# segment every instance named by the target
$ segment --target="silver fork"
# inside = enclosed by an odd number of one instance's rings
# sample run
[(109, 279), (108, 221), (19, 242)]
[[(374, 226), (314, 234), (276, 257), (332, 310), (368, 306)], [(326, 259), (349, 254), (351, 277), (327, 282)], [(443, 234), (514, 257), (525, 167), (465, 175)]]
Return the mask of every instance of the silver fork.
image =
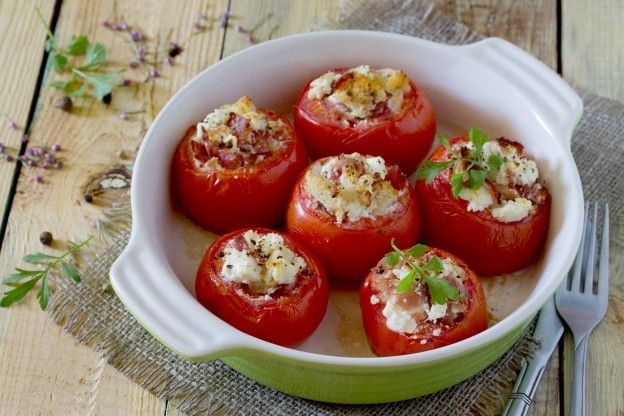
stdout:
[[(573, 416), (585, 415), (584, 376), (588, 335), (605, 316), (608, 302), (609, 241), (609, 212), (608, 205), (604, 205), (604, 216), (602, 238), (599, 257), (596, 261), (597, 241), (598, 203), (593, 205), (593, 217), (589, 218), (589, 205), (585, 210), (583, 237), (573, 270), (568, 276), (567, 284), (562, 284), (558, 290), (555, 297), (557, 311), (569, 328), (573, 335), (575, 345), (574, 374), (569, 414)], [(597, 267), (597, 278), (595, 272)]]

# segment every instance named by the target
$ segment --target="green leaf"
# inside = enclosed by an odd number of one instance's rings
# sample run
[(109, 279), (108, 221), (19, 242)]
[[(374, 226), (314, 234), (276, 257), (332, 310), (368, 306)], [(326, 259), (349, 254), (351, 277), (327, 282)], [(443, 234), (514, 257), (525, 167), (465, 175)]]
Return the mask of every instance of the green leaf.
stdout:
[(38, 264), (44, 262), (46, 262), (57, 259), (57, 257), (49, 255), (39, 252), (35, 253), (33, 253), (23, 256), (23, 260), (30, 263), (34, 264)]
[(485, 134), (479, 127), (472, 127), (469, 132), (469, 137), (470, 141), (474, 144), (477, 154), (480, 154), (483, 146), (489, 139), (489, 135)]
[(2, 280), (2, 284), (7, 284), (15, 282), (23, 279), (28, 277), (43, 273), (43, 271), (41, 270), (28, 270), (16, 269), (16, 272), (11, 274)]
[(36, 277), (18, 286), (14, 289), (4, 293), (2, 300), (0, 300), (0, 307), (8, 307), (14, 303), (19, 301), (24, 298), (27, 293), (32, 289), (40, 277)]
[(428, 261), (423, 267), (423, 269), (437, 273), (443, 270), (443, 266), (442, 262), (440, 258), (436, 256), (432, 256)]
[(93, 69), (106, 61), (106, 48), (101, 43), (97, 43), (89, 46), (88, 45), (86, 62), (82, 69)]
[(66, 67), (68, 61), (66, 56), (60, 53), (58, 53), (53, 56), (52, 61), (52, 67), (55, 72), (59, 73), (63, 71)]
[(488, 165), (490, 170), (494, 170), (500, 168), (502, 164), (502, 158), (498, 155), (491, 155), (488, 160)]
[(63, 270), (68, 278), (72, 279), (76, 282), (80, 282), (81, 281), (79, 273), (76, 268), (64, 261), (61, 262), (61, 263)]
[(400, 257), (399, 253), (395, 252), (388, 252), (384, 257), (386, 263), (391, 267), (393, 267), (399, 263)]
[(454, 165), (455, 161), (451, 160), (440, 162), (426, 160), (423, 165), (417, 172), (417, 179), (424, 179), (427, 184), (431, 183), (435, 179), (438, 174)]
[(68, 46), (68, 50), (69, 54), (76, 56), (85, 54), (90, 46), (90, 44), (87, 35), (77, 35), (79, 36), (73, 35)]
[(397, 285), (397, 292), (401, 293), (404, 292), (408, 291), (411, 287), (416, 276), (416, 270), (412, 270), (402, 279), (401, 279)]
[(411, 256), (416, 257), (420, 257), (427, 251), (428, 247), (427, 245), (421, 244), (417, 244), (408, 249), (407, 251)]
[(452, 192), (454, 196), (458, 196), (463, 188), (463, 182), (465, 173), (463, 171), (461, 172), (453, 173), (451, 177)]
[(427, 276), (424, 280), (428, 287), (432, 303), (438, 304), (442, 304), (446, 303), (448, 299), (453, 300), (459, 300), (459, 290), (451, 285), (448, 281), (444, 279)]
[(117, 77), (118, 73), (109, 73), (105, 74), (94, 74), (90, 75), (86, 78), (94, 88), (94, 95), (97, 100), (102, 101), (103, 97), (112, 92), (113, 87), (112, 82)]
[(59, 89), (63, 90), (66, 88), (69, 83), (69, 81), (56, 80), (49, 83), (51, 87)]
[(483, 186), (488, 172), (484, 170), (480, 170), (470, 169), (469, 174), (468, 187), (474, 190), (482, 187)]
[(49, 293), (49, 288), (47, 283), (47, 279), (43, 278), (42, 281), (37, 297), (39, 299), (39, 303), (41, 310), (46, 310), (49, 301), (50, 291)]

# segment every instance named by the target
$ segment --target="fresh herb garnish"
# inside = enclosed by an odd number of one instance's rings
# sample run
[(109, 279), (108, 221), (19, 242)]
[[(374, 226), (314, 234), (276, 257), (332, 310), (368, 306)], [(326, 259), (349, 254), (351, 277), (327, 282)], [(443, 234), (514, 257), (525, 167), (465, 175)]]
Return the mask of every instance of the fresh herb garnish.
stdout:
[[(472, 144), (472, 148), (466, 148), (465, 157), (451, 146), (447, 137), (439, 132), (437, 135), (439, 140), (451, 155), (448, 161), (425, 161), (422, 167), (418, 170), (417, 175), (418, 179), (424, 179), (427, 184), (431, 183), (440, 173), (449, 168), (455, 168), (450, 179), (453, 196), (458, 196), (464, 186), (474, 190), (481, 188), (484, 184), (486, 179), (489, 174), (502, 166), (502, 160), (500, 156), (496, 155), (490, 155), (486, 161), (483, 156), (483, 146), (489, 140), (489, 136), (477, 127), (472, 127), (469, 132), (469, 139)], [(462, 171), (458, 168), (462, 165), (466, 166)]]
[[(79, 97), (92, 96), (101, 102), (106, 95), (111, 93), (116, 84), (113, 82), (123, 70), (107, 71), (101, 69), (106, 62), (107, 52), (105, 46), (100, 43), (92, 43), (86, 35), (74, 35), (65, 49), (60, 46), (58, 41), (47, 25), (39, 9), (36, 9), (37, 16), (48, 32), (45, 48), (51, 55), (51, 67), (57, 73), (66, 77), (61, 80), (56, 80), (50, 83), (52, 87), (62, 90), (65, 95), (71, 97)], [(76, 62), (76, 57), (83, 57), (81, 65)]]
[(439, 304), (443, 304), (450, 300), (459, 300), (459, 290), (451, 285), (446, 279), (435, 277), (439, 272), (443, 271), (443, 267), (442, 260), (437, 256), (431, 256), (427, 262), (421, 267), (412, 259), (420, 257), (428, 250), (427, 246), (422, 244), (418, 244), (406, 250), (401, 250), (397, 247), (393, 238), (391, 241), (391, 245), (394, 251), (387, 253), (384, 258), (386, 262), (389, 266), (394, 267), (403, 259), (405, 264), (410, 270), (407, 275), (402, 278), (397, 285), (397, 291), (401, 293), (408, 291), (417, 280), (421, 280), (427, 285), (432, 303)]
[(91, 240), (92, 236), (79, 243), (69, 242), (69, 248), (59, 256), (55, 256), (39, 252), (25, 255), (22, 259), (29, 263), (44, 266), (43, 268), (34, 270), (28, 270), (19, 268), (15, 268), (14, 272), (1, 281), (4, 284), (15, 288), (6, 292), (0, 302), (0, 307), (8, 307), (24, 298), (29, 291), (34, 287), (37, 282), (41, 282), (37, 296), (41, 310), (46, 310), (49, 301), (50, 291), (47, 280), (49, 273), (60, 265), (63, 271), (68, 278), (76, 282), (80, 282), (80, 275), (77, 269), (68, 262), (67, 258), (74, 255), (77, 252)]

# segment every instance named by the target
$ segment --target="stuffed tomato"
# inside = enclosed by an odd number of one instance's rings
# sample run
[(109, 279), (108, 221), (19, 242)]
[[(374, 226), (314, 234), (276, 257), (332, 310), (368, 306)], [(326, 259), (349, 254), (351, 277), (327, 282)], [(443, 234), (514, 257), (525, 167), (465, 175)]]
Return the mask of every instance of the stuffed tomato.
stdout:
[(473, 271), (463, 262), (448, 252), (423, 245), (416, 245), (405, 251), (397, 249), (387, 254), (370, 272), (360, 289), (360, 301), (363, 323), (369, 344), (374, 353), (380, 356), (388, 356), (408, 354), (439, 348), (463, 340), (488, 328), (488, 317), (486, 303), (480, 281)]
[(287, 211), (286, 224), (288, 233), (295, 236), (313, 248), (327, 269), (330, 278), (350, 282), (360, 282), (380, 256), (384, 254), (393, 236), (400, 244), (411, 245), (417, 241), (419, 229), (419, 214), (414, 189), (395, 165), (387, 165), (381, 157), (365, 156), (354, 153), (325, 158), (316, 161), (304, 173), (296, 185)]
[(282, 221), (290, 193), (298, 175), (308, 165), (308, 158), (303, 144), (294, 131), (287, 118), (269, 110), (257, 109), (248, 97), (242, 97), (236, 103), (222, 106), (209, 113), (204, 120), (188, 130), (178, 146), (172, 162), (172, 187), (185, 213), (195, 222), (204, 228), (217, 233), (227, 232), (238, 228), (254, 226), (273, 226)]
[(525, 155), (523, 146), (519, 143), (503, 138), (492, 140), (478, 129), (471, 129), (469, 136), (457, 137), (449, 141), (444, 138), (442, 146), (436, 150), (418, 173), (419, 179), (416, 186), (423, 221), (422, 238), (427, 243), (447, 250), (460, 257), (481, 276), (492, 276), (516, 271), (530, 264), (543, 250), (549, 226), (551, 200), (549, 192), (540, 180), (536, 163)]
[(258, 338), (281, 345), (292, 345), (308, 337), (320, 323), (326, 311), (328, 300), (328, 281), (323, 267), (313, 255), (291, 237), (268, 229), (255, 228), (235, 231), (219, 238), (207, 251), (198, 269), (195, 286), (197, 299), (208, 309), (222, 319), (240, 330)]
[(295, 107), (294, 116), (295, 128), (303, 139), (313, 159), (326, 156), (355, 152), (381, 156), (390, 164), (397, 164), (406, 175), (410, 175), (429, 152), (435, 135), (436, 125), (433, 109), (427, 97), (402, 71), (387, 68), (374, 70), (366, 64), (355, 68), (332, 70), (309, 82), (305, 87)]

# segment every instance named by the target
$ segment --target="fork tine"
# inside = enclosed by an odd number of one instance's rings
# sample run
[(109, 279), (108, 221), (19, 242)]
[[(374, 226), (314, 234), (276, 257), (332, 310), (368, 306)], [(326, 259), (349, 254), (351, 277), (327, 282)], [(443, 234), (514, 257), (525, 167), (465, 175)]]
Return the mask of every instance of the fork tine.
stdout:
[(603, 296), (608, 296), (608, 285), (609, 263), (609, 208), (608, 204), (605, 204), (604, 211), (604, 219), (601, 245), (601, 249), (599, 261), (598, 282), (598, 290), (597, 294)]
[(585, 279), (584, 282), (583, 293), (592, 293), (596, 262), (597, 231), (598, 213), (598, 203), (594, 203), (593, 216), (591, 221), (592, 225), (591, 233), (589, 237), (590, 239), (590, 245), (586, 265)]
[(585, 208), (584, 220), (582, 236), (579, 249), (577, 255), (573, 269), (569, 273), (566, 289), (572, 291), (577, 291), (580, 284), (582, 269), (583, 259), (585, 251), (586, 238), (588, 225), (588, 209), (589, 205), (586, 205)]

